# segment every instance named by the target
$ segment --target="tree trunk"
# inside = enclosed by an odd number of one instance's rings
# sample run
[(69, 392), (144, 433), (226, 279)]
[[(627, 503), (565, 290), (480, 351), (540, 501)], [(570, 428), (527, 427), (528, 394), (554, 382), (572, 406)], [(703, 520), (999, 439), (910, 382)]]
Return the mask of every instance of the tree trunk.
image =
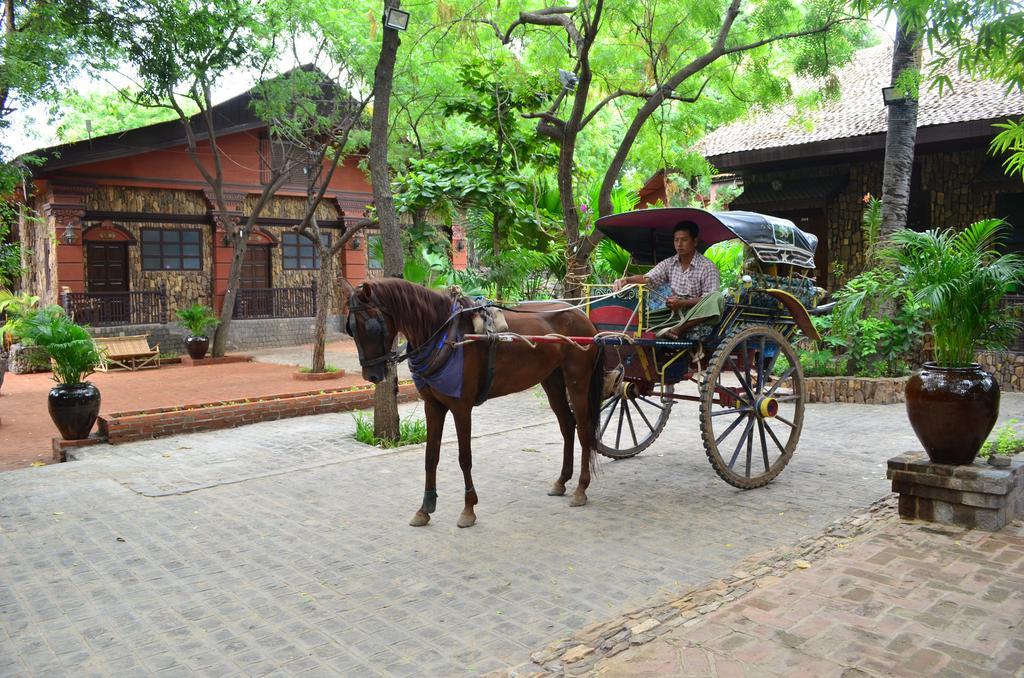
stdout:
[(316, 307), (313, 337), (313, 349), (311, 367), (311, 372), (317, 373), (324, 372), (326, 368), (325, 357), (325, 349), (327, 318), (332, 304), (335, 263), (334, 257), (329, 248), (323, 247), (320, 252), (321, 266), (318, 276), (316, 292)]
[[(917, 91), (902, 103), (895, 103), (888, 106), (888, 128), (886, 140), (882, 192), (882, 220), (879, 236), (883, 239), (906, 227), (910, 195), (916, 137), (918, 105)], [(895, 85), (900, 74), (906, 69), (920, 69), (921, 49), (918, 32), (907, 31), (902, 20), (897, 31), (892, 60), (892, 84)]]
[[(402, 277), (404, 265), (400, 231), (390, 186), (390, 174), (388, 162), (389, 107), (397, 52), (400, 42), (398, 31), (384, 27), (381, 50), (375, 73), (374, 84), (374, 101), (368, 157), (370, 169), (373, 198), (382, 237), (384, 274), (390, 277)], [(374, 436), (379, 439), (394, 440), (399, 439), (399, 419), (397, 407), (398, 384), (396, 366), (390, 365), (386, 379), (376, 385), (374, 401)], [(400, 7), (400, 0), (384, 0), (384, 11)]]
[(247, 247), (248, 233), (243, 233), (239, 238), (238, 233), (239, 226), (237, 217), (224, 219), (224, 232), (233, 239), (234, 245), (231, 266), (229, 270), (228, 286), (226, 290), (220, 315), (220, 323), (215, 332), (212, 349), (212, 357), (222, 357), (226, 350), (228, 333), (231, 325), (238, 285), (241, 278), (241, 272), (242, 264)]

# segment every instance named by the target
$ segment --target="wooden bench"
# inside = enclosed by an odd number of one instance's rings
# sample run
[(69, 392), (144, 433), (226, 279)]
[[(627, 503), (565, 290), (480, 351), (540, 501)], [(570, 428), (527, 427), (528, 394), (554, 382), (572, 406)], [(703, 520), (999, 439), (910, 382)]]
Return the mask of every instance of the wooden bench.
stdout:
[(150, 348), (148, 340), (149, 335), (135, 335), (133, 336), (99, 337), (93, 339), (104, 360), (96, 369), (104, 373), (114, 366), (132, 371), (139, 369), (160, 367), (160, 357), (159, 344)]

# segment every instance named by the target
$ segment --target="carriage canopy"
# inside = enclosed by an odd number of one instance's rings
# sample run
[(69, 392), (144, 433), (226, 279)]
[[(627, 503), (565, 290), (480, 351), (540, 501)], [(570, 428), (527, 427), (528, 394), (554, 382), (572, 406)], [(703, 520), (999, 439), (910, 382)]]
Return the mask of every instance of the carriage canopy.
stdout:
[(815, 268), (814, 255), (817, 245), (817, 237), (801, 230), (788, 220), (752, 212), (739, 211), (713, 212), (695, 208), (655, 208), (620, 213), (603, 217), (596, 222), (597, 229), (633, 255), (635, 262), (642, 264), (653, 264), (674, 255), (673, 230), (676, 224), (682, 221), (692, 221), (699, 226), (702, 249), (715, 243), (737, 238), (746, 243), (760, 261), (770, 264), (788, 264), (810, 269)]

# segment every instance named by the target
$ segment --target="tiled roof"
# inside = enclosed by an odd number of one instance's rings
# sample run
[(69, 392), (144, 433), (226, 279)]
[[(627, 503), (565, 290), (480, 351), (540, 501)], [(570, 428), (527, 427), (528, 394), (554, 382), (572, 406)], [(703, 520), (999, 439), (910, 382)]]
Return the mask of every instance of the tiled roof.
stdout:
[[(797, 121), (795, 107), (791, 105), (766, 112), (754, 113), (749, 118), (715, 130), (702, 141), (700, 151), (709, 158), (729, 153), (781, 147), (885, 132), (887, 127), (887, 112), (882, 100), (881, 89), (889, 85), (891, 69), (891, 46), (883, 45), (860, 51), (851, 63), (836, 73), (842, 89), (840, 99), (829, 102), (820, 109), (806, 113)], [(948, 73), (953, 83), (953, 91), (946, 90), (940, 98), (937, 91), (923, 85), (918, 114), (918, 127), (1013, 116), (1024, 114), (1024, 95), (1018, 93), (1006, 94), (1004, 85), (990, 80), (971, 80), (954, 69)]]

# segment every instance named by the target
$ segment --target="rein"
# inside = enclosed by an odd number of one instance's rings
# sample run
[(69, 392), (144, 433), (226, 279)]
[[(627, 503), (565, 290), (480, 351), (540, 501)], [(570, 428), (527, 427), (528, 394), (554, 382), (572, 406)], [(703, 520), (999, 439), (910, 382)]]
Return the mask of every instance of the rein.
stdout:
[[(399, 351), (389, 351), (376, 358), (366, 360), (359, 356), (359, 363), (361, 367), (370, 367), (384, 363), (397, 364), (420, 353), (424, 348), (428, 348), (437, 336), (444, 331), (465, 311), (474, 310), (470, 308), (459, 308), (457, 300), (453, 304), (453, 310), (449, 316), (426, 340), (417, 347), (412, 347), (410, 341)], [(367, 310), (372, 308), (382, 315), (388, 317), (394, 322), (394, 316), (383, 307), (377, 304), (372, 305), (357, 301), (354, 306), (350, 301), (349, 308), (350, 314), (359, 313), (363, 314), (364, 323), (368, 323), (372, 318), (372, 322), (381, 322), (368, 314)], [(347, 323), (346, 330), (351, 337), (353, 335)]]

